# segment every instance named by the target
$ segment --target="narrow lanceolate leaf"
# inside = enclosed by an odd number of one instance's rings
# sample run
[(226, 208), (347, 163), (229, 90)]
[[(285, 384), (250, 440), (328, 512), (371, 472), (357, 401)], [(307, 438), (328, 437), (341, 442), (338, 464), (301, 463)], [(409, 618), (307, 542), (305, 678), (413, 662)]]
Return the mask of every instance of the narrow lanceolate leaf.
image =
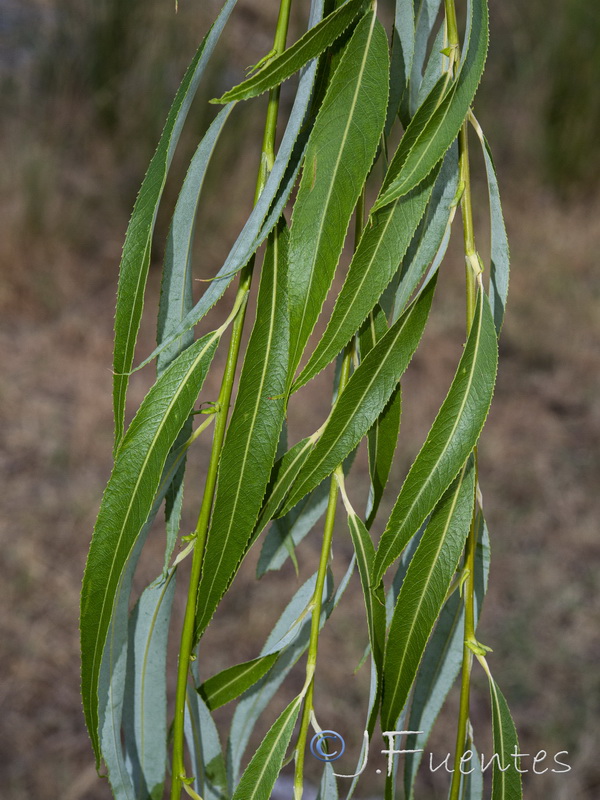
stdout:
[(371, 650), (378, 673), (382, 666), (384, 638), (386, 625), (385, 608), (374, 595), (371, 588), (370, 581), (375, 550), (372, 540), (364, 524), (354, 511), (349, 506), (348, 511), (348, 524), (356, 556), (366, 609)]
[[(224, 800), (228, 795), (225, 759), (222, 749), (217, 728), (207, 707), (199, 694), (189, 684), (187, 693), (185, 713), (185, 734), (194, 780), (192, 785), (195, 791), (205, 800)], [(197, 681), (197, 672), (194, 676)]]
[(125, 741), (129, 764), (133, 774), (137, 797), (147, 797), (157, 800), (162, 797), (167, 765), (167, 703), (166, 664), (167, 642), (175, 585), (173, 570), (165, 580), (159, 579), (145, 589), (133, 611), (130, 620), (130, 638), (128, 660), (128, 705), (125, 711)]
[(490, 147), (478, 124), (475, 125), (476, 129), (482, 145), (487, 177), (489, 197), (491, 237), (491, 260), (489, 295), (491, 307), (497, 332), (499, 336), (503, 324), (509, 285), (510, 261), (509, 244), (503, 214), (498, 182)]
[(287, 281), (287, 231), (282, 221), (269, 240), (263, 266), (257, 304), (256, 319), (244, 360), (237, 397), (222, 451), (211, 525), (209, 530), (197, 603), (197, 635), (201, 633), (209, 622), (223, 594), (230, 582), (245, 552), (260, 511), (277, 448), (285, 413), (285, 393), (288, 366), (289, 332), (286, 297)]
[(384, 691), (382, 705), (382, 726), (390, 731), (403, 708), (412, 686), (428, 640), (442, 607), (456, 569), (470, 528), (474, 499), (475, 475), (473, 460), (469, 459), (468, 463), (440, 501), (432, 516), (409, 566), (399, 594), (386, 645), (384, 671)]
[(269, 800), (276, 780), (281, 769), (302, 702), (301, 694), (284, 710), (268, 732), (246, 769), (234, 793), (232, 800)]
[(387, 187), (377, 200), (376, 207), (381, 207), (407, 193), (422, 181), (439, 161), (457, 136), (470, 108), (482, 75), (487, 52), (488, 40), (488, 19), (487, 0), (475, 0), (471, 5), (470, 36), (465, 56), (455, 83), (451, 91), (446, 94), (420, 134), (412, 144), (398, 175)]
[(346, 2), (309, 30), (296, 42), (282, 53), (269, 60), (265, 66), (245, 81), (228, 91), (221, 97), (211, 102), (217, 103), (225, 103), (237, 100), (249, 99), (281, 84), (311, 60), (317, 57), (340, 37), (354, 19), (366, 6), (366, 0), (348, 0)]
[(515, 754), (519, 752), (517, 732), (506, 701), (496, 682), (488, 672), (492, 711), (494, 763), (493, 767), (492, 790), (491, 800), (522, 800), (522, 787), (521, 776), (517, 769)]
[[(434, 631), (425, 651), (412, 695), (409, 720), (406, 729), (413, 731), (419, 731), (423, 733), (407, 736), (405, 749), (415, 751), (406, 755), (404, 771), (404, 785), (407, 800), (413, 800), (415, 783), (424, 750), (436, 720), (461, 669), (464, 644), (464, 601), (457, 590), (451, 596), (443, 608)], [(490, 558), (489, 537), (482, 515), (478, 515), (478, 540), (476, 554), (475, 593), (475, 623), (479, 620), (488, 582)]]
[(205, 681), (198, 689), (208, 708), (212, 711), (238, 697), (264, 676), (280, 655), (276, 652), (266, 656), (260, 657), (226, 669)]
[(294, 391), (305, 384), (329, 364), (352, 337), (374, 307), (398, 269), (428, 204), (435, 180), (435, 174), (433, 174), (408, 196), (371, 216), (361, 238), (360, 243), (352, 259), (346, 279), (338, 297), (326, 329), (315, 350), (293, 386)]
[(407, 105), (408, 118), (412, 117), (420, 104), (417, 100), (422, 84), (425, 61), (428, 51), (431, 34), (439, 15), (441, 0), (416, 0), (415, 5), (415, 34), (414, 51), (409, 86), (410, 92)]
[(220, 35), (237, 1), (227, 0), (215, 22), (200, 46), (187, 70), (173, 102), (162, 135), (139, 192), (126, 235), (120, 269), (115, 320), (113, 397), (115, 424), (115, 454), (123, 434), (126, 395), (143, 307), (144, 295), (150, 261), (152, 237), (159, 205), (167, 175), (182, 128), (200, 80)]
[(392, 44), (390, 78), (390, 96), (386, 127), (386, 133), (390, 130), (396, 117), (411, 74), (415, 43), (415, 13), (414, 0), (396, 0)]
[[(315, 61), (302, 70), (295, 98), (274, 164), (262, 193), (239, 234), (224, 263), (208, 284), (208, 288), (172, 334), (164, 339), (160, 345), (136, 368), (139, 369), (149, 363), (164, 349), (201, 320), (222, 296), (236, 275), (245, 265), (266, 239), (281, 216), (297, 178), (306, 148), (307, 133), (299, 133), (303, 127), (310, 128), (308, 112), (313, 90), (317, 65)], [(312, 0), (309, 21), (309, 25), (315, 25), (322, 17), (324, 0)]]
[[(376, 516), (390, 472), (399, 434), (402, 405), (401, 388), (399, 384), (394, 390), (386, 406), (368, 433), (368, 450), (369, 472), (371, 483), (368, 501), (366, 524), (369, 529)], [(361, 358), (365, 357), (387, 331), (387, 320), (383, 310), (378, 304), (363, 326), (359, 337)]]
[(320, 438), (304, 464), (280, 515), (284, 514), (334, 470), (357, 445), (384, 409), (418, 345), (428, 316), (435, 286), (434, 280), (423, 293), (368, 354), (354, 373), (333, 409)]
[(105, 491), (92, 539), (83, 581), (81, 606), (82, 696), (87, 725), (97, 757), (99, 757), (98, 734), (98, 680), (101, 656), (105, 644), (119, 581), (130, 554), (151, 510), (168, 454), (179, 432), (191, 412), (211, 362), (220, 333), (214, 332), (202, 338), (178, 357), (156, 382), (142, 403), (119, 448), (111, 477)]
[(403, 311), (430, 265), (432, 270), (436, 269), (442, 261), (449, 238), (450, 224), (455, 207), (458, 184), (458, 155), (457, 148), (454, 144), (446, 155), (437, 177), (425, 215), (415, 235), (403, 260), (401, 268), (386, 291), (386, 298), (390, 294), (393, 298), (393, 307), (389, 314), (390, 319), (393, 323)]
[[(222, 130), (233, 108), (232, 104), (220, 111), (201, 141), (193, 157), (177, 201), (167, 240), (163, 270), (157, 329), (157, 341), (159, 345), (176, 331), (187, 314), (193, 306), (192, 253), (197, 210), (208, 166)], [(188, 331), (160, 353), (157, 359), (157, 374), (161, 374), (176, 356), (194, 341), (193, 331)]]
[(481, 288), (478, 293), (475, 316), (463, 354), (448, 394), (430, 430), (425, 443), (408, 473), (379, 544), (375, 560), (374, 583), (378, 583), (387, 569), (397, 557), (434, 507), (463, 465), (478, 439), (490, 407), (496, 375), (498, 350), (496, 334), (486, 294)]
[(385, 33), (373, 11), (360, 20), (345, 50), (329, 86), (309, 140), (302, 177), (293, 213), (290, 237), (290, 301), (291, 335), (290, 376), (298, 364), (330, 287), (343, 245), (351, 216), (374, 159), (384, 124), (388, 90), (388, 53)]

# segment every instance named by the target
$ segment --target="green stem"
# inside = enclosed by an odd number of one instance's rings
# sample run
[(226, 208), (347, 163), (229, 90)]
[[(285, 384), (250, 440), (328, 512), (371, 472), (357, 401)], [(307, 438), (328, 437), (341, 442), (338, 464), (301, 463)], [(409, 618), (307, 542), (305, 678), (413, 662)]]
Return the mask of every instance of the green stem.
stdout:
[[(475, 499), (473, 517), (465, 548), (464, 567), (467, 576), (464, 586), (464, 631), (463, 654), (461, 673), (461, 687), (454, 764), (449, 800), (459, 800), (462, 774), (460, 770), (461, 762), (468, 740), (468, 729), (470, 706), (470, 689), (473, 658), (473, 652), (468, 644), (476, 644), (475, 603), (475, 579), (477, 536), (478, 529), (477, 518), (478, 455), (476, 446), (474, 450), (475, 468)], [(466, 266), (466, 326), (468, 334), (471, 327), (475, 312), (477, 289), (477, 277), (480, 271), (479, 263), (475, 242), (472, 202), (468, 140), (468, 124), (466, 120), (459, 133), (459, 180), (463, 190), (461, 198), (461, 213), (463, 224), (464, 247)], [(454, 0), (445, 0), (446, 21), (449, 45), (453, 48), (455, 58), (454, 65), (458, 62), (460, 51), (455, 5)]]
[[(331, 550), (332, 539), (335, 522), (339, 485), (334, 474), (331, 479), (321, 552), (315, 588), (312, 600), (312, 609), (311, 628), (306, 668), (305, 697), (297, 742), (294, 787), (294, 800), (301, 800), (303, 792), (304, 757), (311, 714), (313, 710), (314, 678), (317, 660), (323, 594)], [(354, 348), (354, 340), (346, 347), (339, 380), (338, 399), (349, 380)]]
[[(242, 271), (235, 301), (238, 312), (233, 322), (231, 338), (217, 406), (214, 435), (201, 508), (194, 534), (195, 543), (179, 652), (173, 736), (171, 800), (179, 800), (186, 777), (184, 758), (184, 727), (187, 686), (195, 642), (196, 601), (203, 563), (207, 536), (217, 480), (218, 467), (227, 425), (228, 414), (239, 355), (248, 300), (255, 260), (254, 256)], [(279, 87), (270, 91), (264, 132), (260, 166), (256, 184), (255, 204), (263, 190), (274, 161), (276, 132), (279, 106)], [(278, 20), (274, 41), (274, 52), (279, 55), (285, 48), (292, 0), (281, 0)]]
[[(301, 800), (303, 792), (304, 759), (310, 719), (313, 710), (314, 680), (317, 658), (323, 593), (330, 556), (339, 488), (339, 483), (334, 472), (331, 479), (318, 574), (312, 604), (311, 630), (306, 667), (305, 697), (297, 742), (294, 787), (294, 800)], [(355, 353), (355, 338), (346, 346), (338, 386), (338, 400), (348, 382), (353, 358)], [(365, 191), (363, 187), (355, 210), (354, 251), (357, 248), (364, 228), (365, 204)]]

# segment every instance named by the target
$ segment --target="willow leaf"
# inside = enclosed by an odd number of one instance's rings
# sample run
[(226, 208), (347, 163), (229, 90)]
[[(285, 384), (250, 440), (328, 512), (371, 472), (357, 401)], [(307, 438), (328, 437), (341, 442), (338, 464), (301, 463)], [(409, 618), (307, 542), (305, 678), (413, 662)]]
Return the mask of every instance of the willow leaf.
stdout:
[[(201, 697), (192, 686), (188, 684), (185, 713), (185, 735), (191, 762), (194, 789), (205, 800), (224, 800), (228, 797), (225, 759), (222, 749), (217, 728), (207, 707)], [(197, 681), (197, 672), (194, 670), (194, 677)]]
[[(197, 209), (208, 166), (223, 128), (233, 108), (231, 104), (219, 112), (204, 135), (192, 159), (176, 204), (167, 239), (162, 279), (157, 328), (157, 341), (159, 345), (174, 333), (193, 306), (192, 294), (192, 253)], [(193, 331), (188, 331), (161, 351), (157, 359), (157, 371), (159, 376), (177, 355), (194, 341)]]
[(384, 124), (388, 90), (388, 53), (385, 33), (374, 12), (370, 12), (359, 21), (330, 83), (308, 143), (304, 169), (293, 213), (290, 235), (290, 307), (292, 351), (290, 357), (290, 375), (294, 371), (316, 322), (329, 289), (342, 248), (351, 216), (375, 156)]
[(366, 7), (366, 0), (348, 0), (346, 2), (305, 33), (300, 39), (282, 53), (274, 57), (261, 69), (245, 81), (228, 91), (221, 97), (210, 102), (216, 103), (225, 103), (237, 100), (244, 100), (258, 95), (281, 84), (310, 61), (316, 58), (340, 37), (359, 13)]
[(246, 769), (233, 795), (232, 800), (269, 800), (276, 780), (281, 769), (303, 699), (301, 694), (291, 702), (278, 718), (265, 737)]
[(242, 663), (226, 669), (205, 681), (198, 689), (208, 708), (212, 711), (238, 697), (264, 676), (280, 655), (276, 652), (271, 654)]
[(386, 291), (393, 297), (393, 308), (388, 315), (393, 323), (402, 312), (423, 278), (428, 266), (433, 263), (432, 271), (438, 267), (445, 253), (449, 237), (450, 223), (455, 209), (458, 184), (458, 149), (454, 144), (446, 155), (436, 180), (426, 212), (403, 260), (401, 268)]
[[(228, 752), (228, 770), (231, 785), (236, 782), (242, 758), (251, 733), (257, 720), (276, 693), (281, 684), (307, 648), (310, 639), (311, 617), (309, 605), (312, 599), (316, 582), (315, 573), (296, 593), (270, 634), (261, 652), (263, 656), (273, 652), (283, 650), (280, 657), (267, 675), (247, 692), (238, 703), (232, 722)], [(355, 560), (353, 559), (334, 593), (332, 575), (328, 572), (323, 595), (323, 607), (319, 627), (322, 627), (340, 601), (354, 572)]]
[(435, 285), (434, 280), (417, 300), (367, 355), (350, 379), (334, 408), (317, 443), (304, 464), (280, 515), (284, 514), (334, 470), (357, 445), (384, 409), (418, 345), (429, 313)]
[[(376, 516), (390, 472), (397, 443), (400, 426), (402, 403), (401, 388), (399, 384), (394, 390), (387, 404), (368, 433), (368, 450), (369, 472), (371, 482), (367, 512), (367, 529), (370, 527)], [(387, 331), (387, 320), (383, 310), (378, 304), (368, 318), (359, 335), (361, 359), (365, 357)]]
[(469, 771), (464, 777), (463, 782), (463, 796), (464, 800), (483, 800), (484, 784), (484, 778), (481, 766), (481, 762), (479, 754), (473, 742), (469, 740), (468, 747), (472, 753), (471, 759), (466, 763), (465, 768), (468, 767)]
[(129, 627), (128, 676), (130, 705), (125, 714), (126, 750), (133, 774), (137, 797), (151, 798), (157, 800), (162, 797), (167, 765), (167, 710), (166, 655), (168, 632), (175, 586), (174, 574), (172, 570), (166, 580), (159, 579), (145, 589), (131, 615)]
[[(407, 729), (423, 733), (407, 736), (405, 748), (416, 752), (406, 754), (404, 772), (404, 785), (407, 800), (414, 800), (414, 786), (424, 750), (436, 720), (461, 668), (464, 645), (464, 602), (459, 593), (454, 592), (442, 610), (437, 624), (425, 651), (413, 692)], [(482, 515), (478, 514), (478, 540), (476, 554), (475, 593), (475, 620), (477, 625), (480, 616), (488, 582), (490, 560), (489, 537)]]
[(386, 645), (384, 671), (384, 689), (382, 705), (382, 725), (389, 731), (401, 712), (411, 689), (429, 637), (441, 610), (469, 533), (473, 510), (475, 479), (473, 460), (471, 458), (459, 476), (438, 503), (409, 566), (399, 594)]
[(101, 663), (98, 688), (98, 720), (99, 742), (102, 758), (106, 765), (111, 789), (116, 800), (137, 800), (132, 778), (125, 761), (121, 731), (127, 669), (128, 641), (128, 615), (131, 584), (143, 542), (143, 534), (138, 541), (121, 577), (117, 591), (114, 610), (108, 632)]
[(103, 497), (90, 548), (83, 581), (81, 603), (82, 694), (86, 721), (97, 758), (99, 758), (98, 727), (98, 680), (101, 657), (106, 640), (120, 578), (136, 540), (150, 513), (168, 454), (180, 430), (191, 412), (209, 367), (220, 335), (218, 331), (206, 335), (178, 357), (156, 382), (143, 401), (119, 447), (114, 468)]
[(414, 0), (396, 0), (392, 41), (390, 79), (390, 96), (386, 127), (386, 133), (390, 131), (397, 114), (411, 75), (415, 43), (415, 8)]
[(258, 296), (256, 318), (243, 364), (238, 392), (221, 455), (212, 519), (207, 539), (202, 576), (198, 591), (197, 614), (197, 637), (205, 629), (231, 580), (246, 550), (258, 517), (275, 457), (285, 413), (285, 391), (288, 371), (289, 327), (286, 298), (287, 282), (287, 231), (282, 221), (269, 240), (263, 265)]
[(519, 752), (518, 738), (515, 726), (506, 701), (498, 686), (486, 668), (489, 680), (492, 711), (493, 743), (494, 756), (491, 800), (523, 800), (521, 776), (516, 767), (515, 753)]
[(490, 303), (498, 336), (500, 333), (504, 318), (509, 285), (510, 259), (509, 244), (503, 214), (498, 182), (490, 147), (480, 128), (476, 124), (476, 129), (482, 145), (488, 185), (490, 213), (491, 241), (491, 256), (490, 285), (489, 289)]
[(436, 176), (433, 174), (407, 197), (371, 216), (350, 265), (348, 273), (333, 310), (326, 329), (315, 350), (293, 386), (294, 391), (309, 381), (331, 362), (352, 337), (374, 307), (398, 268), (424, 213), (431, 196)]
[(383, 651), (386, 625), (385, 614), (385, 608), (374, 595), (370, 583), (370, 579), (375, 551), (371, 538), (364, 524), (352, 508), (348, 506), (348, 524), (356, 556), (366, 610), (371, 650), (378, 673), (380, 673), (383, 665)]
[(409, 86), (409, 94), (407, 106), (408, 118), (412, 117), (420, 104), (418, 98), (422, 84), (424, 67), (431, 35), (438, 17), (442, 0), (415, 0), (415, 38), (414, 49)]
[[(308, 136), (300, 130), (311, 128), (308, 111), (312, 95), (317, 65), (315, 61), (302, 71), (295, 98), (274, 164), (261, 194), (222, 266), (211, 280), (207, 289), (181, 323), (136, 369), (141, 368), (152, 361), (164, 349), (201, 320), (223, 295), (235, 276), (245, 265), (267, 238), (280, 218), (295, 184), (304, 155)], [(315, 25), (322, 17), (324, 0), (312, 0), (309, 25)]]
[(159, 205), (167, 175), (182, 128), (199, 83), (216, 44), (237, 0), (227, 0), (213, 25), (201, 44), (185, 74), (172, 105), (156, 151), (152, 159), (136, 200), (124, 243), (120, 269), (115, 319), (113, 400), (115, 424), (115, 453), (123, 435), (126, 395), (140, 323), (150, 260), (152, 238)]
[(496, 376), (498, 350), (496, 334), (487, 297), (481, 288), (478, 293), (474, 318), (465, 348), (448, 394), (429, 432), (426, 441), (408, 473), (379, 544), (375, 560), (374, 583), (378, 583), (387, 569), (401, 552), (442, 496), (463, 465), (478, 439), (490, 407)]
[(339, 796), (336, 778), (331, 764), (326, 762), (324, 768), (322, 778), (320, 783), (319, 790), (316, 800), (338, 800)]
[(444, 97), (426, 125), (412, 145), (402, 164), (398, 177), (391, 182), (377, 200), (375, 208), (382, 207), (410, 191), (423, 180), (440, 160), (457, 136), (468, 113), (483, 72), (488, 46), (488, 17), (487, 0), (476, 0), (471, 4), (470, 37), (465, 56), (452, 89)]

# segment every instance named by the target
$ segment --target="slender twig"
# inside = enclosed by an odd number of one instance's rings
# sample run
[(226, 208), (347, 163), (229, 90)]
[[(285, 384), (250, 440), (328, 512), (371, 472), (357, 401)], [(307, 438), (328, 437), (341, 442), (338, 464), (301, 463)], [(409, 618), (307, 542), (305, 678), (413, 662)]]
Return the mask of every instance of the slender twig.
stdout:
[[(466, 578), (464, 584), (464, 634), (460, 700), (453, 773), (449, 796), (449, 800), (459, 800), (462, 774), (460, 769), (461, 761), (469, 736), (470, 689), (473, 657), (473, 651), (469, 645), (476, 645), (475, 592), (476, 554), (478, 529), (477, 521), (478, 455), (476, 446), (474, 450), (475, 470), (475, 500), (472, 521), (465, 548), (464, 567)], [(468, 334), (474, 318), (478, 283), (481, 270), (475, 243), (472, 202), (468, 138), (468, 123), (466, 120), (460, 131), (458, 140), (459, 152), (459, 183), (462, 188), (461, 209), (466, 267), (466, 326)], [(445, 0), (446, 24), (449, 44), (455, 57), (450, 68), (455, 69), (459, 59), (460, 48), (454, 0)]]
[[(247, 305), (254, 266), (254, 256), (242, 271), (236, 297), (237, 314), (233, 322), (231, 338), (217, 406), (214, 435), (201, 508), (194, 534), (195, 542), (179, 653), (173, 736), (171, 800), (179, 800), (186, 777), (184, 759), (184, 726), (187, 685), (191, 660), (193, 656), (196, 601), (203, 563), (206, 541), (215, 492), (219, 462), (227, 425), (228, 414), (240, 349)], [(260, 165), (255, 192), (255, 204), (260, 196), (274, 162), (276, 131), (279, 106), (279, 87), (270, 91), (263, 141)], [(292, 0), (281, 0), (273, 50), (276, 55), (285, 49)]]

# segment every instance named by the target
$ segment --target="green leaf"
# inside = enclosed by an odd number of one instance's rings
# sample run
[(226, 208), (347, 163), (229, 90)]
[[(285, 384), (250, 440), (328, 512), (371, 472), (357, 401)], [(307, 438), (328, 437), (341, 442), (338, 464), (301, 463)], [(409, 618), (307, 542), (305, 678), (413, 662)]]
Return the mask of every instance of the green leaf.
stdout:
[(411, 73), (414, 55), (415, 39), (415, 5), (414, 0), (396, 0), (392, 41), (390, 79), (390, 98), (385, 132), (389, 133), (397, 115), (401, 101), (406, 90)]
[(265, 737), (246, 769), (233, 795), (232, 800), (269, 800), (276, 780), (281, 769), (301, 706), (303, 698), (301, 694), (291, 702), (278, 718)]
[(223, 705), (238, 697), (265, 675), (280, 655), (276, 652), (226, 669), (205, 681), (198, 689), (209, 710), (213, 711)]
[(172, 105), (156, 151), (152, 159), (136, 200), (126, 235), (120, 268), (115, 319), (113, 400), (115, 424), (115, 453), (123, 435), (126, 395), (143, 307), (144, 295), (151, 255), (151, 245), (156, 218), (167, 175), (182, 128), (199, 83), (221, 33), (237, 1), (227, 0), (215, 22), (201, 44), (185, 74)]
[(491, 237), (491, 266), (489, 291), (490, 303), (497, 333), (500, 334), (504, 318), (509, 285), (510, 259), (509, 245), (504, 220), (497, 177), (489, 144), (477, 124), (476, 129), (481, 141), (487, 177), (489, 197)]
[(284, 514), (334, 470), (357, 445), (384, 409), (418, 345), (428, 316), (435, 286), (433, 280), (417, 300), (367, 355), (350, 379), (332, 411), (317, 443), (305, 462), (279, 517)]
[[(456, 80), (449, 92), (443, 98), (425, 126), (411, 144), (410, 150), (402, 161), (402, 167), (397, 177), (386, 185), (385, 191), (379, 197), (374, 208), (379, 208), (395, 200), (410, 191), (422, 181), (440, 160), (457, 136), (468, 113), (483, 72), (488, 46), (488, 21), (487, 0), (475, 0), (471, 5), (472, 16), (469, 23), (470, 36), (466, 53)], [(414, 119), (404, 135), (409, 135)], [(401, 142), (399, 149), (405, 149)]]
[(375, 548), (365, 525), (352, 508), (348, 504), (348, 524), (356, 556), (366, 609), (370, 643), (374, 661), (379, 672), (382, 665), (386, 624), (385, 615), (385, 607), (375, 598), (370, 584), (370, 580), (375, 552)]
[(221, 454), (213, 512), (204, 555), (203, 572), (198, 591), (196, 633), (198, 637), (207, 626), (223, 594), (229, 585), (246, 550), (258, 517), (275, 457), (285, 413), (285, 392), (288, 372), (289, 326), (286, 303), (288, 234), (283, 221), (271, 236), (265, 255), (258, 296), (256, 318), (244, 360), (237, 396)]
[[(458, 156), (457, 147), (453, 145), (447, 153), (437, 177), (425, 215), (408, 249), (401, 266), (381, 301), (393, 323), (401, 314), (421, 281), (429, 265), (432, 272), (436, 271), (444, 257), (449, 239), (452, 215), (455, 210), (456, 196), (458, 185)], [(387, 306), (393, 306), (389, 311)]]
[(318, 794), (316, 800), (338, 800), (339, 796), (338, 792), (337, 783), (333, 768), (331, 764), (326, 762), (324, 768)]
[[(464, 601), (457, 590), (451, 596), (443, 608), (434, 631), (425, 651), (413, 691), (407, 730), (422, 731), (422, 734), (407, 736), (405, 749), (417, 751), (406, 755), (404, 773), (405, 792), (407, 800), (414, 800), (414, 785), (421, 761), (423, 752), (440, 711), (461, 669), (464, 645)], [(477, 514), (478, 540), (476, 555), (475, 594), (475, 622), (479, 620), (488, 582), (490, 558), (489, 537), (482, 515)]]
[(244, 100), (258, 95), (281, 84), (310, 61), (316, 58), (340, 37), (366, 4), (366, 0), (348, 0), (319, 23), (310, 29), (296, 42), (282, 53), (274, 57), (261, 69), (252, 76), (217, 99), (212, 100), (213, 103), (225, 103), (237, 100)]
[(492, 711), (493, 741), (494, 756), (491, 800), (523, 800), (521, 775), (516, 768), (514, 754), (519, 752), (518, 738), (515, 726), (505, 699), (497, 684), (492, 677), (488, 670), (486, 670), (489, 680)]
[(412, 686), (428, 640), (443, 605), (467, 538), (471, 523), (474, 499), (475, 475), (473, 460), (469, 459), (462, 472), (438, 503), (408, 568), (396, 605), (386, 645), (384, 671), (384, 689), (382, 705), (382, 724), (384, 729), (391, 730), (404, 706)]
[(483, 800), (484, 784), (484, 778), (481, 766), (481, 760), (477, 749), (472, 741), (468, 741), (468, 747), (472, 752), (472, 757), (465, 766), (464, 769), (473, 770), (464, 775), (463, 781), (463, 796), (464, 800)]
[(86, 721), (97, 759), (99, 757), (98, 726), (98, 681), (101, 657), (106, 640), (121, 575), (137, 539), (150, 513), (168, 454), (180, 430), (191, 412), (211, 362), (220, 335), (219, 331), (206, 335), (178, 357), (156, 382), (142, 403), (119, 447), (114, 468), (105, 491), (92, 539), (82, 586), (81, 607), (82, 694)]
[(166, 579), (159, 579), (148, 586), (143, 592), (130, 617), (129, 628), (127, 707), (124, 713), (126, 750), (136, 789), (136, 796), (158, 800), (162, 797), (167, 765), (167, 703), (166, 664), (167, 642), (175, 584), (175, 574), (172, 570)]
[(302, 467), (306, 461), (315, 443), (311, 437), (307, 437), (299, 442), (287, 451), (274, 465), (260, 515), (252, 536), (252, 542), (256, 539), (272, 518), (276, 516), (296, 479)]
[(408, 100), (408, 107), (409, 117), (412, 117), (420, 104), (417, 100), (423, 81), (423, 70), (428, 51), (429, 42), (438, 17), (442, 0), (415, 0), (415, 38), (413, 59), (409, 84), (410, 94)]
[[(303, 159), (311, 123), (310, 115), (308, 111), (312, 95), (317, 65), (316, 61), (302, 71), (295, 98), (274, 164), (261, 194), (222, 266), (211, 280), (208, 288), (180, 324), (136, 369), (141, 368), (152, 361), (159, 353), (201, 320), (223, 295), (235, 276), (245, 265), (266, 239), (280, 218), (295, 184)], [(315, 24), (322, 18), (323, 0), (312, 0), (309, 25)]]
[[(185, 713), (185, 735), (191, 762), (192, 773), (194, 777), (193, 788), (205, 800), (224, 800), (228, 799), (226, 767), (217, 729), (210, 713), (201, 696), (188, 684)], [(197, 673), (193, 666), (194, 676), (197, 681)]]
[(121, 728), (127, 668), (128, 640), (128, 613), (131, 584), (144, 540), (143, 533), (139, 539), (121, 577), (116, 595), (114, 611), (109, 628), (101, 662), (98, 687), (98, 731), (101, 756), (107, 767), (108, 777), (115, 800), (136, 800), (136, 794), (131, 776), (126, 766), (122, 743)]
[(370, 12), (360, 20), (332, 78), (309, 140), (302, 177), (293, 213), (290, 235), (290, 306), (292, 351), (290, 357), (290, 376), (295, 371), (329, 290), (341, 252), (351, 216), (374, 159), (383, 129), (388, 91), (388, 53), (386, 36), (374, 13)]
[[(371, 483), (368, 504), (366, 525), (369, 529), (376, 516), (390, 472), (399, 434), (402, 403), (401, 388), (399, 384), (394, 390), (387, 404), (368, 433), (368, 448), (369, 472)], [(386, 316), (378, 304), (367, 320), (360, 334), (360, 348), (361, 358), (364, 358), (387, 331)]]
[(478, 293), (475, 315), (466, 345), (448, 394), (429, 432), (426, 441), (408, 473), (379, 544), (376, 556), (373, 580), (377, 585), (387, 569), (401, 552), (430, 512), (438, 502), (466, 460), (478, 439), (490, 407), (496, 377), (497, 359), (497, 339), (487, 297), (481, 288)]
[[(310, 612), (310, 604), (313, 598), (316, 579), (316, 572), (296, 593), (270, 634), (261, 652), (263, 656), (273, 652), (282, 651), (281, 655), (269, 673), (247, 692), (239, 701), (232, 721), (228, 752), (228, 772), (231, 778), (231, 785), (236, 782), (242, 758), (250, 736), (256, 722), (288, 674), (308, 647), (312, 618)], [(322, 627), (340, 601), (347, 587), (355, 567), (355, 561), (353, 558), (335, 593), (333, 593), (333, 577), (328, 573), (323, 595), (323, 607), (319, 627)]]
[(344, 283), (336, 302), (326, 329), (315, 350), (293, 386), (293, 392), (309, 381), (331, 362), (352, 337), (374, 307), (397, 270), (427, 207), (436, 177), (433, 173), (426, 181), (407, 197), (371, 216), (362, 235), (359, 245), (353, 257)]
[[(177, 201), (167, 238), (158, 315), (157, 341), (159, 345), (174, 333), (193, 306), (192, 253), (197, 210), (208, 166), (223, 128), (234, 106), (230, 104), (219, 112), (203, 137), (192, 159)], [(194, 341), (193, 331), (188, 331), (160, 352), (157, 359), (157, 374), (161, 374), (176, 356)]]

